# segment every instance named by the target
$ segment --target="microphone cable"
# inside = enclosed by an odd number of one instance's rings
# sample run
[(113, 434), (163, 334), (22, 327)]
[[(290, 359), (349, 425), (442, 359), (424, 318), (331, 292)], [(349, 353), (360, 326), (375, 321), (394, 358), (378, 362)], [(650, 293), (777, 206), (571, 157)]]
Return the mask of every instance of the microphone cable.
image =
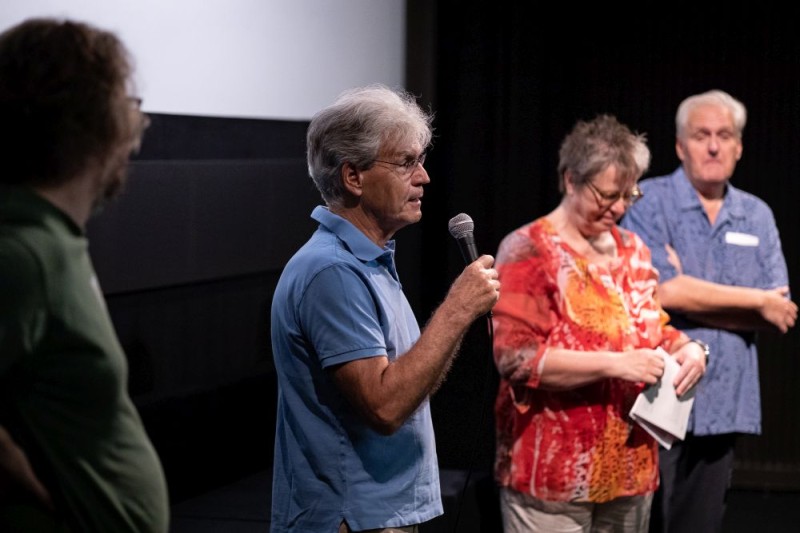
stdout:
[[(465, 479), (459, 496), (453, 529), (453, 533), (460, 533), (458, 529), (461, 513), (477, 459), (478, 444), (486, 426), (487, 403), (492, 400), (490, 384), (490, 379), (495, 369), (494, 365), (493, 350), (493, 338), (494, 334), (492, 316), (492, 312), (490, 311), (486, 314), (488, 334), (489, 352), (490, 357), (487, 360), (487, 370), (485, 373), (483, 389), (483, 400), (480, 404), (479, 431), (476, 432), (476, 436), (472, 444), (471, 457), (468, 463), (467, 475)], [(492, 430), (492, 438), (494, 438), (493, 432)]]
[[(478, 447), (486, 425), (487, 401), (489, 406), (493, 405), (491, 396), (490, 379), (494, 372), (493, 343), (493, 328), (492, 313), (490, 309), (485, 315), (488, 325), (489, 356), (487, 360), (487, 369), (484, 374), (483, 399), (480, 403), (479, 427), (472, 445), (472, 450), (468, 453), (469, 459), (466, 477), (458, 499), (454, 528), (454, 533), (458, 533), (458, 526), (463, 506), (478, 456)], [(456, 240), (465, 263), (470, 264), (478, 258), (478, 253), (473, 233), (474, 229), (474, 223), (471, 217), (465, 213), (460, 213), (450, 219), (448, 225), (449, 232)], [(491, 437), (494, 441), (494, 431), (492, 431)]]

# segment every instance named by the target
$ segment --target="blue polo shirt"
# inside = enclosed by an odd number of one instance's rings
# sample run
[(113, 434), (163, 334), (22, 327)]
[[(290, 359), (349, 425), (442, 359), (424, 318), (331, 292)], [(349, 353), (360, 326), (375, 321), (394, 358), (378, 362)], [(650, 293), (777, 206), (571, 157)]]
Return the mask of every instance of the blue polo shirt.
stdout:
[[(651, 249), (653, 265), (659, 270), (661, 283), (673, 278), (678, 274), (668, 261), (664, 244), (670, 244), (677, 252), (685, 274), (720, 284), (768, 289), (788, 285), (788, 273), (774, 216), (768, 205), (757, 197), (727, 184), (723, 205), (714, 224), (710, 224), (697, 195), (681, 167), (674, 174), (642, 180), (639, 185), (645, 196), (629, 209), (621, 222), (622, 226), (638, 233)], [(756, 339), (755, 332), (736, 332), (705, 327), (670, 309), (671, 324), (687, 333), (690, 337), (702, 339), (710, 345), (711, 355), (706, 374), (698, 385), (688, 430), (696, 435), (710, 435), (736, 432), (756, 434), (761, 433), (761, 412)]]
[(430, 408), (427, 399), (397, 432), (389, 436), (380, 435), (367, 426), (336, 387), (326, 370), (333, 365), (368, 357), (387, 356), (391, 361), (408, 351), (420, 336), (419, 327), (401, 286), (394, 264), (394, 240), (381, 249), (348, 221), (318, 205), (311, 216), (321, 224), (307, 243), (289, 260), (281, 276), (272, 301), (271, 324), (272, 348), (279, 383), (274, 462), (271, 532), (305, 532), (336, 531), (343, 518), (355, 530), (402, 526), (422, 523), (442, 514), (438, 467)]

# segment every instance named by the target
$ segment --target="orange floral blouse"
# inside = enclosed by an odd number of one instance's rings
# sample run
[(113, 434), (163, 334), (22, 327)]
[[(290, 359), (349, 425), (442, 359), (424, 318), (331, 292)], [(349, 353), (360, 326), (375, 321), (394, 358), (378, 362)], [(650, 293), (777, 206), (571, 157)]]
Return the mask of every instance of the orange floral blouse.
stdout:
[(564, 242), (546, 218), (541, 218), (508, 234), (499, 247), (496, 263), (502, 285), (500, 298), (493, 311), (494, 339), (494, 359), (501, 378), (495, 408), (497, 444), (494, 476), (499, 484), (547, 501), (604, 502), (623, 496), (637, 495), (655, 491), (658, 481), (657, 443), (627, 415), (643, 384), (608, 378), (564, 392), (538, 389), (549, 347), (591, 351), (662, 347), (670, 353), (689, 339), (667, 323), (669, 318), (656, 299), (658, 272), (651, 264), (650, 251), (638, 236), (616, 226), (612, 231), (617, 247), (617, 256), (608, 266), (590, 263)]

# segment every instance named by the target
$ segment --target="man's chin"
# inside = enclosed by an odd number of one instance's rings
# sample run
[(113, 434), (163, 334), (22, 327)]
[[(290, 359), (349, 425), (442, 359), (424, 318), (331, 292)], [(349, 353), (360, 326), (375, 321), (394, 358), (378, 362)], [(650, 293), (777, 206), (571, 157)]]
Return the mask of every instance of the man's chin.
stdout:
[(107, 205), (119, 197), (124, 190), (127, 180), (126, 172), (123, 169), (122, 173), (116, 176), (104, 185), (95, 199), (92, 210), (92, 215), (96, 215), (103, 211)]
[(91, 215), (96, 216), (103, 212), (105, 208), (115, 197), (107, 197), (103, 196), (97, 198), (94, 203), (92, 207)]
[(710, 183), (716, 183), (725, 182), (733, 173), (733, 168), (723, 168), (720, 164), (705, 168), (700, 174), (700, 178), (703, 182)]

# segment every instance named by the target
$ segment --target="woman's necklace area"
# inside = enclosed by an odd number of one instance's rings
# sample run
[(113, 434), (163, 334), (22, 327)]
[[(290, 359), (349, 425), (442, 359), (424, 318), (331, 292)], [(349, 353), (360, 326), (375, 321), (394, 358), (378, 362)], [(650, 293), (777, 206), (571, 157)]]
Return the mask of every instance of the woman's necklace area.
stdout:
[(611, 258), (616, 257), (617, 253), (617, 248), (616, 243), (611, 232), (606, 232), (601, 235), (585, 238), (587, 249), (591, 252)]

